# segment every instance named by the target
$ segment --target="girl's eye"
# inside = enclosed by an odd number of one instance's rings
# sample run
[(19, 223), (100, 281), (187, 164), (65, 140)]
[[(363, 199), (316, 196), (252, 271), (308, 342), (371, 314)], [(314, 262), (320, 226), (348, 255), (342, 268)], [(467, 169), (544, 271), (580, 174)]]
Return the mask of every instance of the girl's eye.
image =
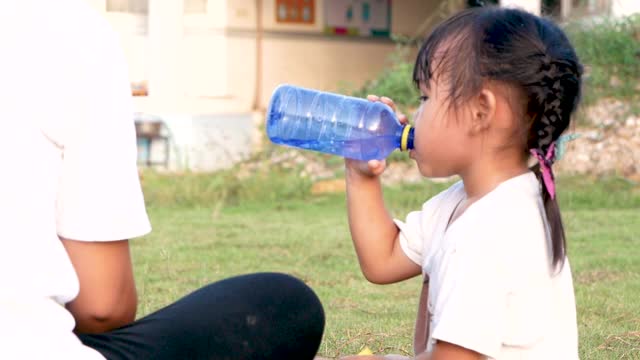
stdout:
[(430, 98), (427, 96), (420, 96), (419, 99), (421, 103), (425, 102)]

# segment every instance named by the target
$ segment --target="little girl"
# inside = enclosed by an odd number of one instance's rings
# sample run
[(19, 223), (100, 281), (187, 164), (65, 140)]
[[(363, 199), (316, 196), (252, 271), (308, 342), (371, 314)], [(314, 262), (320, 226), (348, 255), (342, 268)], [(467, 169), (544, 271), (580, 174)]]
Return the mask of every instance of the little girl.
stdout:
[[(578, 342), (574, 292), (552, 170), (557, 139), (567, 128), (580, 97), (582, 67), (571, 44), (561, 29), (550, 21), (516, 9), (494, 8), (476, 8), (459, 13), (436, 28), (423, 45), (416, 60), (413, 77), (421, 92), (421, 104), (415, 118), (415, 149), (409, 154), (425, 177), (460, 176), (462, 180), (428, 201), (402, 221), (392, 219), (385, 208), (379, 178), (385, 167), (385, 161), (362, 162), (346, 160), (348, 212), (351, 234), (363, 273), (369, 281), (379, 284), (394, 283), (422, 274), (429, 279), (427, 312), (418, 316), (429, 319), (426, 350), (416, 354), (416, 359), (524, 359), (565, 360), (578, 359)], [(394, 105), (390, 99), (370, 96), (370, 100)], [(528, 168), (529, 160), (537, 164)]]

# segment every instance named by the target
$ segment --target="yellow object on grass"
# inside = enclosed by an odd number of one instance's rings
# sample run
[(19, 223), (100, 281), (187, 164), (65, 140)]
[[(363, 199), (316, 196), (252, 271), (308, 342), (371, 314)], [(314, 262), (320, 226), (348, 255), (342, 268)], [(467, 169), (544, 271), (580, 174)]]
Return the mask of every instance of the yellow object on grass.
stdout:
[(365, 346), (357, 355), (359, 356), (366, 355), (373, 355), (373, 353), (369, 347)]

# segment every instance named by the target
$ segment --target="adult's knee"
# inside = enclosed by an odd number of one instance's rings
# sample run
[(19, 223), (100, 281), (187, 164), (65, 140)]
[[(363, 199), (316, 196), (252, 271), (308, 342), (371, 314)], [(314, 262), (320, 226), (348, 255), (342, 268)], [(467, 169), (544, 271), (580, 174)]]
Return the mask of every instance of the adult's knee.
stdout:
[(276, 358), (290, 358), (293, 353), (297, 355), (296, 359), (312, 359), (319, 347), (321, 342), (325, 324), (325, 316), (321, 302), (313, 290), (302, 281), (290, 275), (279, 273), (260, 273), (251, 275), (253, 278), (251, 282), (256, 282), (260, 284), (256, 289), (263, 294), (253, 293), (258, 297), (262, 296), (264, 301), (260, 301), (271, 313), (271, 324), (273, 332), (278, 334), (280, 344), (272, 355)]
[(302, 313), (296, 315), (302, 316), (312, 323), (321, 326), (321, 332), (324, 327), (324, 311), (320, 300), (313, 290), (301, 280), (288, 274), (278, 273), (259, 273), (253, 275), (260, 284), (262, 289), (270, 294), (266, 297), (274, 300), (272, 306), (281, 306), (283, 311), (287, 312), (293, 315), (297, 312)]

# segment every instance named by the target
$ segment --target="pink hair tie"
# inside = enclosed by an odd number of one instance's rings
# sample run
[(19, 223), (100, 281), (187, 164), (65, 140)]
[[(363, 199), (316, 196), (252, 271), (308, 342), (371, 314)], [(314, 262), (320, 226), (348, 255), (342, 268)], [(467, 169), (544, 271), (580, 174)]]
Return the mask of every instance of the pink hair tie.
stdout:
[(553, 163), (555, 155), (555, 142), (552, 142), (548, 149), (546, 154), (543, 155), (542, 151), (538, 149), (530, 149), (530, 153), (535, 157), (536, 157), (539, 163), (542, 175), (543, 180), (546, 188), (551, 198), (551, 199), (555, 199), (555, 189), (554, 176), (551, 167)]

